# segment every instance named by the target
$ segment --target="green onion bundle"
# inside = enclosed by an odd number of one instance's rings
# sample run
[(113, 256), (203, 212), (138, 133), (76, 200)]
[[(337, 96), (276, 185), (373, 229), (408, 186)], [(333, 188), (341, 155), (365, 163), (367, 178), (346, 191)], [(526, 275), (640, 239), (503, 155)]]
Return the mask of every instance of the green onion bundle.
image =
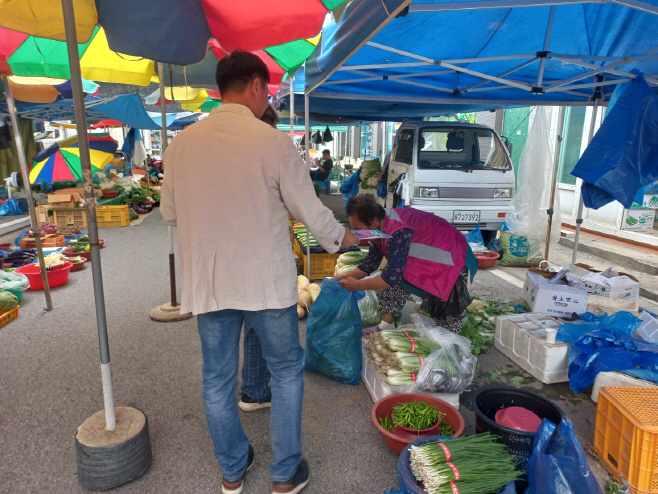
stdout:
[(506, 446), (496, 441), (496, 437), (487, 433), (479, 435), (455, 439), (444, 442), (433, 442), (411, 447), (410, 465), (416, 479), (423, 482), (428, 493), (433, 494), (486, 494), (499, 492), (505, 484), (512, 480), (516, 480), (520, 474), (516, 469), (513, 457), (508, 454)]
[(438, 344), (420, 337), (419, 333), (415, 331), (386, 330), (363, 337), (363, 347), (368, 350), (367, 359), (373, 363), (379, 372), (386, 376), (386, 382), (390, 385), (397, 386), (411, 384), (415, 381), (416, 375), (424, 363), (424, 359), (433, 351), (442, 348)]

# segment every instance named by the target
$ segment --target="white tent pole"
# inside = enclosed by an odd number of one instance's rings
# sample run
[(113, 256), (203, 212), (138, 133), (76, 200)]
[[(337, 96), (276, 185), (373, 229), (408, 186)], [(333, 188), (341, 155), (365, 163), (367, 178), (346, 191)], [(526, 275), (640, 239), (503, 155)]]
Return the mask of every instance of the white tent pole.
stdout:
[(548, 223), (545, 253), (544, 259), (548, 261), (550, 249), (550, 241), (552, 229), (552, 224), (554, 213), (555, 197), (557, 188), (559, 160), (562, 137), (561, 135), (564, 122), (564, 117), (565, 107), (561, 106), (559, 111), (558, 122), (556, 132), (556, 141), (554, 157), (554, 162), (551, 185), (551, 194), (549, 208), (547, 211), (548, 217)]
[(294, 75), (290, 79), (290, 132), (291, 138), (295, 143), (294, 132), (294, 122), (295, 118), (294, 109)]
[[(305, 159), (307, 167), (310, 171), (310, 151), (311, 147), (310, 130), (310, 120), (309, 95), (306, 93), (304, 98), (305, 106), (304, 112), (305, 118), (305, 141), (306, 145), (305, 150)], [(308, 228), (306, 228), (306, 256), (307, 260), (306, 263), (308, 278), (311, 279), (311, 268), (309, 235)]]
[(542, 51), (544, 52), (544, 56), (542, 56), (538, 73), (536, 84), (536, 88), (541, 88), (543, 81), (543, 77), (546, 63), (546, 59), (547, 59), (545, 55), (549, 48), (550, 43), (550, 39), (555, 17), (556, 6), (552, 6), (550, 12), (549, 19), (546, 31), (544, 43)]
[(92, 277), (94, 289), (95, 304), (101, 359), (101, 370), (106, 427), (107, 430), (116, 430), (115, 406), (111, 373), (107, 327), (98, 232), (96, 216), (96, 198), (94, 194), (85, 108), (78, 48), (76, 27), (73, 4), (73, 0), (62, 0), (63, 16), (66, 38), (76, 122), (84, 187), (87, 219), (91, 251)]
[(15, 109), (15, 103), (10, 83), (7, 76), (3, 76), (3, 80), (5, 88), (5, 94), (16, 146), (16, 150), (25, 189), (32, 229), (34, 236), (40, 268), (46, 301), (46, 310), (49, 311), (53, 309), (50, 290), (48, 282), (42, 245), (40, 235), (39, 224), (34, 205), (25, 154)]
[[(577, 263), (577, 257), (580, 232), (581, 226), (583, 222), (583, 216), (584, 202), (582, 194), (582, 181), (581, 184), (581, 188), (579, 196), (579, 200), (576, 223), (576, 229), (572, 257), (572, 264)], [(588, 144), (593, 138), (597, 115), (600, 100), (597, 98), (594, 103), (590, 125), (588, 140)]]

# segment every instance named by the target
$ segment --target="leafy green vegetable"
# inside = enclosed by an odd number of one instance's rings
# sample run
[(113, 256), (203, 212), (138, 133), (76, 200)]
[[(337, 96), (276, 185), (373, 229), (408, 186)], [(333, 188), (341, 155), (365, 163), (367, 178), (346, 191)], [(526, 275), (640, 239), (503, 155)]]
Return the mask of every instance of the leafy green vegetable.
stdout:
[(0, 312), (4, 312), (13, 309), (18, 305), (19, 301), (17, 297), (12, 293), (8, 291), (0, 291)]

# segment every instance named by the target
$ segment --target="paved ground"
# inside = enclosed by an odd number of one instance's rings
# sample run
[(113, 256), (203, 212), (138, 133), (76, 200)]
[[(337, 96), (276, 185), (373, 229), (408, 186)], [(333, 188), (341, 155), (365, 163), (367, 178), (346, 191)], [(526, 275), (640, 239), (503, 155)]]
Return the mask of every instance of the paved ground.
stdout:
[[(154, 460), (148, 472), (135, 481), (112, 491), (119, 493), (217, 493), (220, 489), (221, 470), (214, 456), (206, 426), (201, 393), (201, 358), (195, 320), (166, 324), (150, 321), (147, 313), (153, 307), (168, 300), (167, 231), (156, 211), (137, 227), (101, 230), (107, 246), (102, 252), (103, 271), (116, 399), (118, 405), (136, 406), (148, 414)], [(25, 295), (20, 317), (0, 330), (0, 494), (33, 493), (85, 493), (77, 482), (73, 439), (77, 426), (102, 407), (97, 336), (90, 266), (81, 272), (72, 274), (69, 284), (53, 291), (54, 311), (45, 313), (42, 292), (29, 292)], [(336, 384), (317, 374), (306, 374), (303, 429), (304, 453), (312, 468), (312, 482), (306, 491), (310, 494), (380, 493), (396, 484), (395, 475), (397, 456), (384, 445), (370, 419), (371, 399), (365, 387)], [(566, 384), (546, 386), (531, 381), (523, 386), (551, 397), (569, 416), (583, 445), (589, 450), (593, 435), (595, 406), (587, 396), (573, 396)], [(271, 458), (268, 433), (269, 411), (241, 413), (242, 422), (256, 450), (256, 465), (248, 477), (246, 493), (269, 493), (270, 481), (267, 465)], [(519, 281), (524, 277), (524, 269), (479, 272), (471, 291), (485, 298), (507, 299), (520, 297)], [(518, 368), (494, 349), (481, 359), (481, 370), (471, 388), (461, 396), (461, 408), (470, 434), (475, 428), (470, 402), (472, 391), (492, 384), (490, 372), (501, 369), (519, 372)], [(596, 460), (590, 462), (603, 486), (608, 476)], [(322, 196), (336, 211), (342, 207), (342, 196)], [(405, 313), (405, 320), (415, 305), (410, 302)], [(508, 383), (502, 373), (495, 384)], [(302, 340), (306, 330), (304, 321), (300, 325)]]

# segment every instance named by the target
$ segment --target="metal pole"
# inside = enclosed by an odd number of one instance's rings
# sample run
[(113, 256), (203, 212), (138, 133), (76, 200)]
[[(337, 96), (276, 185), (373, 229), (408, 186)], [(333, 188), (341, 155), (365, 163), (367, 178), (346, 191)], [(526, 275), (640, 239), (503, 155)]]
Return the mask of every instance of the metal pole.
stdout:
[(96, 216), (96, 198), (94, 192), (87, 131), (87, 126), (76, 30), (73, 0), (62, 0), (63, 14), (74, 104), (75, 116), (84, 186), (85, 201), (91, 252), (92, 273), (101, 360), (101, 368), (106, 426), (106, 430), (116, 430), (116, 420), (111, 371), (105, 306), (98, 232)]
[[(158, 63), (158, 73), (160, 81), (160, 89), (161, 107), (162, 123), (161, 136), (165, 136), (161, 138), (161, 149), (162, 155), (161, 159), (163, 159), (168, 143), (166, 119), (166, 102), (164, 80), (164, 66), (162, 63)], [(172, 307), (178, 307), (177, 298), (175, 264), (174, 247), (174, 234), (172, 226), (168, 226), (169, 244), (169, 258), (170, 280), (171, 302)]]
[(10, 115), (11, 124), (13, 129), (16, 148), (16, 153), (23, 179), (27, 200), (32, 230), (34, 235), (46, 301), (46, 310), (49, 311), (53, 309), (50, 290), (48, 282), (42, 245), (40, 237), (39, 225), (34, 205), (25, 154), (15, 109), (15, 103), (10, 83), (7, 76), (3, 76), (7, 105)]
[(294, 75), (290, 79), (290, 132), (291, 138), (295, 143), (294, 136), (294, 122), (295, 118), (294, 109)]
[(561, 134), (564, 121), (564, 108), (562, 105), (558, 118), (558, 127), (557, 131), (553, 170), (551, 187), (551, 195), (549, 209), (547, 210), (548, 218), (548, 225), (546, 243), (545, 254), (544, 258), (548, 261), (550, 246), (550, 241), (555, 199), (557, 184), (557, 180), (561, 143), (562, 139)]
[[(309, 96), (307, 93), (304, 98), (305, 106), (304, 112), (305, 118), (305, 141), (306, 145), (305, 154), (305, 159), (307, 167), (310, 171), (310, 121)], [(311, 268), (309, 235), (308, 228), (306, 230), (306, 246), (307, 270), (309, 281), (311, 278)]]
[[(576, 224), (576, 231), (574, 240), (574, 244), (572, 256), (572, 264), (575, 264), (577, 260), (577, 256), (580, 233), (581, 226), (583, 222), (583, 215), (584, 203), (582, 193), (582, 181), (581, 183), (581, 187), (578, 206)], [(594, 103), (588, 138), (588, 145), (593, 137), (597, 114), (600, 101), (597, 97), (594, 102)]]

